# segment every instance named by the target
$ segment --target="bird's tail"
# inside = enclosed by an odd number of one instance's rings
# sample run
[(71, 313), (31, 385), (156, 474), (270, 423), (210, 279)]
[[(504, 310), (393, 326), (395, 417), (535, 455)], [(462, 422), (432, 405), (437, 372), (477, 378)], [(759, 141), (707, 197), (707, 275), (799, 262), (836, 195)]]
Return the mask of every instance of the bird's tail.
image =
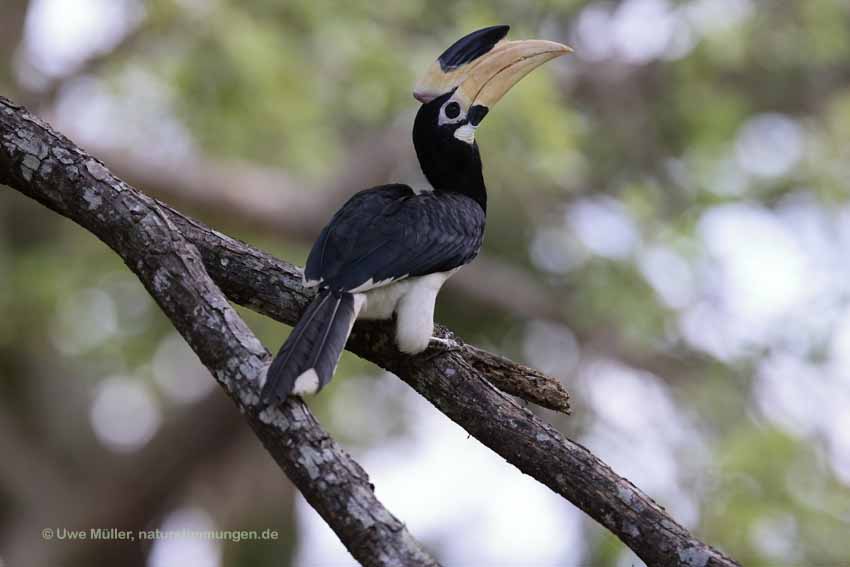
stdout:
[(278, 352), (269, 369), (261, 395), (261, 403), (281, 402), (290, 395), (312, 394), (324, 387), (331, 379), (357, 315), (354, 295), (346, 292), (337, 293), (322, 289), (308, 308)]

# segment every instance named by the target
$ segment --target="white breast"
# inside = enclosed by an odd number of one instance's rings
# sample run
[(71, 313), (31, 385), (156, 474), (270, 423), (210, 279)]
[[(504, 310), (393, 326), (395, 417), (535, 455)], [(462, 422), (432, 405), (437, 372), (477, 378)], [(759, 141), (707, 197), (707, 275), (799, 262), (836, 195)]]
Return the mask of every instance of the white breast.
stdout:
[(456, 268), (450, 271), (409, 278), (358, 294), (364, 298), (363, 305), (357, 317), (363, 319), (390, 319), (395, 311), (397, 315), (396, 339), (400, 350), (411, 354), (420, 352), (427, 347), (433, 332), (433, 317), (436, 297), (444, 282), (460, 268)]
[(401, 297), (406, 295), (419, 278), (410, 278), (394, 283), (372, 289), (361, 294), (364, 298), (364, 303), (358, 318), (365, 319), (390, 319), (392, 316)]

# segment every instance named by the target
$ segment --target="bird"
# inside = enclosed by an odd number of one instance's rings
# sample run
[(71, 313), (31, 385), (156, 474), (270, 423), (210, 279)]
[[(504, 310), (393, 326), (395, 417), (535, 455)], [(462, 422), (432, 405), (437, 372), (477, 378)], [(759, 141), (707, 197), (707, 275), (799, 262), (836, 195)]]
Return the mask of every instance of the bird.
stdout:
[(414, 87), (413, 97), (421, 104), (415, 117), (412, 135), (417, 159), (430, 187), (418, 191), (405, 184), (388, 184), (360, 191), (343, 204), (320, 233), (309, 254), (304, 271), (304, 286), (316, 289), (316, 295), (276, 355), (267, 371), (260, 397), (262, 404), (280, 403), (289, 397), (316, 393), (330, 382), (356, 319), (395, 319), (395, 343), (401, 352), (412, 355), (425, 351), (432, 340), (436, 297), (447, 279), (478, 256), (484, 237), (487, 201), (481, 158), (474, 134), (484, 118), (509, 89), (541, 64), (572, 51), (567, 45), (545, 40), (507, 41), (508, 25), (496, 25), (474, 31), (457, 40), (434, 61)]

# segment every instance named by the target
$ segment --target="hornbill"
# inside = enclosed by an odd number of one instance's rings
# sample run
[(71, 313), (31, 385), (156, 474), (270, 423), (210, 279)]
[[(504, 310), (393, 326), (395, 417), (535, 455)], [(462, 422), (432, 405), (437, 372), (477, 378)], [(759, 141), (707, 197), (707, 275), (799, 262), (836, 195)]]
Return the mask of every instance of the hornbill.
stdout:
[(384, 185), (359, 192), (349, 199), (324, 228), (309, 255), (304, 273), (305, 287), (317, 287), (317, 294), (270, 365), (261, 396), (263, 403), (282, 401), (289, 395), (313, 394), (329, 383), (356, 319), (396, 319), (396, 343), (401, 352), (415, 354), (425, 350), (432, 339), (435, 299), (445, 280), (478, 255), (484, 233), (487, 198), (475, 131), (490, 109), (515, 84), (536, 67), (572, 50), (561, 44), (544, 40), (505, 41), (509, 26), (501, 25), (477, 30), (456, 41), (431, 66), (415, 87), (414, 97), (422, 103), (414, 120), (413, 141), (420, 166), (432, 189), (418, 192), (403, 184)]

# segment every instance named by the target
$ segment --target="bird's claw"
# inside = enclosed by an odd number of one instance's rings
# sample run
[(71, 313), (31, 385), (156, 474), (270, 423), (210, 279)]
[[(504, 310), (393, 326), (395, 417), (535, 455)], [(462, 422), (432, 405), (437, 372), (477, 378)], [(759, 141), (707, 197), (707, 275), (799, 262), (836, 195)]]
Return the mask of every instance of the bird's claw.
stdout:
[(447, 339), (434, 336), (430, 338), (431, 343), (435, 342), (439, 344), (442, 350), (455, 350), (460, 348), (460, 344), (456, 341), (451, 339)]

